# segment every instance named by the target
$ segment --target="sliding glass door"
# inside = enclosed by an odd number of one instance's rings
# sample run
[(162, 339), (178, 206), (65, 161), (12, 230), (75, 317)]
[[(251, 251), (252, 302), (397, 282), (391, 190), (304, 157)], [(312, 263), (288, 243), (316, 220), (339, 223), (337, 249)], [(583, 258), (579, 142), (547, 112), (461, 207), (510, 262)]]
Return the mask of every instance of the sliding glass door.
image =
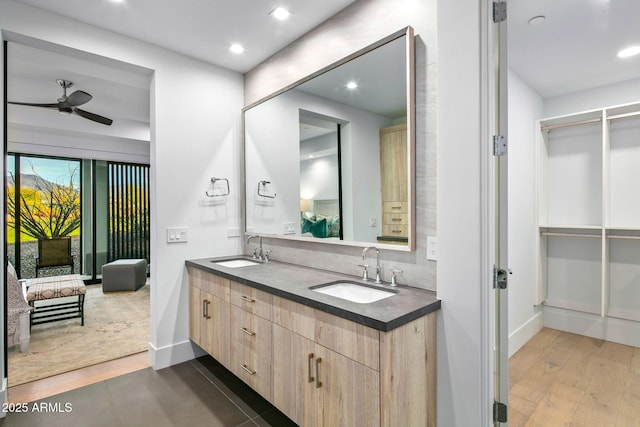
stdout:
[[(9, 155), (7, 163), (7, 243), (9, 260), (14, 264), (21, 278), (32, 278), (39, 274), (50, 275), (67, 274), (80, 271), (81, 259), (77, 256), (81, 251), (81, 160), (19, 155)], [(70, 239), (69, 256), (73, 257), (73, 264), (63, 263), (59, 265), (46, 259), (44, 255), (49, 242), (62, 240)]]
[[(70, 159), (14, 154), (8, 154), (7, 159), (7, 196), (6, 229), (8, 257), (22, 278), (32, 278), (37, 276), (81, 273), (88, 282), (100, 279), (103, 264), (114, 260), (126, 258), (142, 258), (150, 261), (149, 218), (149, 165), (143, 165), (84, 159)], [(43, 242), (57, 240), (70, 239), (73, 267), (66, 265), (37, 268), (42, 259), (40, 252)]]

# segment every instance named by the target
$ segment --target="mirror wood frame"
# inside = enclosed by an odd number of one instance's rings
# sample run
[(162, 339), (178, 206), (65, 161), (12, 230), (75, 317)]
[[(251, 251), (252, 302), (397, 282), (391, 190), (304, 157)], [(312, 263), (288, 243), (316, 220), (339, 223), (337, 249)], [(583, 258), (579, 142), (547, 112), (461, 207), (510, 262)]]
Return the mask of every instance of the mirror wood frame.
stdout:
[[(245, 235), (255, 235), (269, 238), (332, 245), (337, 245), (359, 247), (375, 246), (382, 249), (409, 252), (416, 251), (416, 226), (415, 219), (416, 215), (415, 190), (415, 155), (416, 145), (415, 122), (415, 45), (413, 28), (408, 26), (313, 73), (247, 106), (242, 109), (242, 135), (241, 160), (242, 196), (241, 201), (242, 229)], [(371, 242), (336, 240), (326, 241), (322, 239), (297, 235), (285, 235), (247, 231), (247, 212), (246, 151), (246, 133), (245, 112), (263, 103), (303, 84), (323, 74), (401, 37), (406, 37), (405, 44), (406, 84), (407, 114), (407, 161), (408, 169), (407, 173), (408, 205), (408, 240), (407, 245), (401, 245), (378, 242)]]

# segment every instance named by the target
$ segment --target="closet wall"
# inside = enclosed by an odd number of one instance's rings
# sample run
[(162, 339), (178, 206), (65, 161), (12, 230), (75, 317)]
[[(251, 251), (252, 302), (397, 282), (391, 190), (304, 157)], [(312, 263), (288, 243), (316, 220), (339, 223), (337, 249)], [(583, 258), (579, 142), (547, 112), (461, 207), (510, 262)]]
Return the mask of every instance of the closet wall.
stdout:
[(640, 102), (539, 120), (538, 157), (539, 269), (537, 302), (544, 302), (544, 324), (551, 327), (631, 345), (640, 346), (640, 218), (640, 192), (637, 188), (640, 173), (637, 166), (640, 162)]
[[(639, 287), (631, 280), (639, 263), (640, 241), (615, 237), (621, 233), (634, 235), (634, 209), (622, 210), (621, 203), (633, 203), (633, 183), (638, 178), (623, 171), (626, 161), (637, 164), (638, 158), (629, 145), (628, 139), (640, 141), (640, 135), (632, 129), (640, 118), (614, 119), (609, 123), (612, 133), (609, 168), (617, 171), (612, 175), (605, 174), (603, 153), (596, 147), (602, 147), (602, 122), (596, 122), (577, 128), (560, 128), (549, 131), (552, 140), (565, 139), (566, 144), (554, 146), (556, 150), (566, 150), (566, 160), (561, 154), (556, 160), (576, 163), (574, 169), (583, 167), (583, 177), (571, 192), (566, 189), (572, 179), (561, 166), (555, 169), (553, 183), (562, 185), (551, 190), (551, 198), (560, 202), (551, 204), (551, 224), (546, 210), (546, 222), (539, 220), (549, 193), (543, 201), (538, 200), (537, 166), (536, 136), (542, 135), (536, 121), (545, 117), (575, 116), (577, 112), (596, 110), (607, 107), (640, 101), (640, 79), (552, 98), (543, 99), (514, 73), (509, 72), (509, 267), (514, 271), (509, 280), (509, 355), (513, 354), (545, 325), (592, 336), (602, 336), (620, 342), (628, 342), (626, 337), (639, 336), (638, 325), (623, 303), (632, 304), (640, 299), (635, 293)], [(563, 291), (576, 297), (570, 300), (556, 287), (546, 296), (547, 284), (546, 273), (541, 262), (549, 258), (539, 255), (542, 249), (548, 249), (551, 241), (552, 273), (558, 273), (572, 265), (572, 274), (567, 273), (569, 285)], [(551, 225), (571, 225), (572, 229), (543, 229), (542, 232), (592, 233), (597, 237), (582, 237), (540, 236), (540, 225)], [(570, 149), (572, 134), (587, 134), (590, 125), (592, 129), (591, 142), (574, 147), (573, 156)], [(552, 302), (564, 302), (582, 310), (546, 306), (540, 303), (548, 296)], [(606, 181), (607, 188), (608, 222), (604, 222), (604, 186)], [(597, 165), (581, 164), (588, 156), (589, 150), (593, 150), (590, 160)], [(555, 256), (563, 253), (574, 253), (574, 260)], [(603, 303), (606, 303), (607, 316), (602, 318)], [(609, 237), (601, 237), (604, 229)], [(594, 228), (584, 230), (588, 223)], [(621, 286), (626, 280), (630, 287)], [(627, 227), (621, 230), (614, 227)]]

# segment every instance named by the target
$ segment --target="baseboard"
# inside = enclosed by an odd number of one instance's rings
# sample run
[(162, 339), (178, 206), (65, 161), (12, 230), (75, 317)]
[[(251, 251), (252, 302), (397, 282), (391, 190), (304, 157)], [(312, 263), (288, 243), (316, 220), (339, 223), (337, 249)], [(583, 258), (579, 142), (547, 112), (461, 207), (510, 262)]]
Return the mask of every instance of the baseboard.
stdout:
[(168, 346), (157, 348), (151, 343), (149, 343), (148, 350), (150, 363), (153, 369), (157, 370), (188, 361), (206, 354), (205, 352), (189, 340)]
[(544, 318), (542, 312), (538, 312), (511, 334), (510, 334), (508, 342), (509, 352), (508, 354), (510, 358), (514, 354), (523, 346), (544, 327)]
[(543, 310), (544, 316), (544, 326), (551, 328), (604, 340), (636, 347), (640, 347), (640, 322), (601, 316), (597, 315), (558, 308), (545, 306)]

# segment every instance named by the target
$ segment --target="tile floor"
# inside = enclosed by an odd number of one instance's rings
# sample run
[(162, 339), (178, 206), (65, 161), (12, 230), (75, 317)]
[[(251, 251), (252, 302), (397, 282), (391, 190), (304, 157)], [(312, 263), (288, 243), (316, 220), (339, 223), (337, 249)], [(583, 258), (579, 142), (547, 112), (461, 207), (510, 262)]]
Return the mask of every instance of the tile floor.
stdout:
[[(73, 426), (111, 427), (118, 426), (152, 426), (156, 427), (173, 426), (240, 426), (244, 427), (257, 426), (296, 426), (291, 421), (212, 358), (207, 356), (157, 371), (148, 368), (83, 387), (27, 404), (28, 411), (24, 413), (9, 412), (0, 422), (1, 427), (28, 426), (68, 427)], [(43, 412), (33, 411), (41, 407)]]

